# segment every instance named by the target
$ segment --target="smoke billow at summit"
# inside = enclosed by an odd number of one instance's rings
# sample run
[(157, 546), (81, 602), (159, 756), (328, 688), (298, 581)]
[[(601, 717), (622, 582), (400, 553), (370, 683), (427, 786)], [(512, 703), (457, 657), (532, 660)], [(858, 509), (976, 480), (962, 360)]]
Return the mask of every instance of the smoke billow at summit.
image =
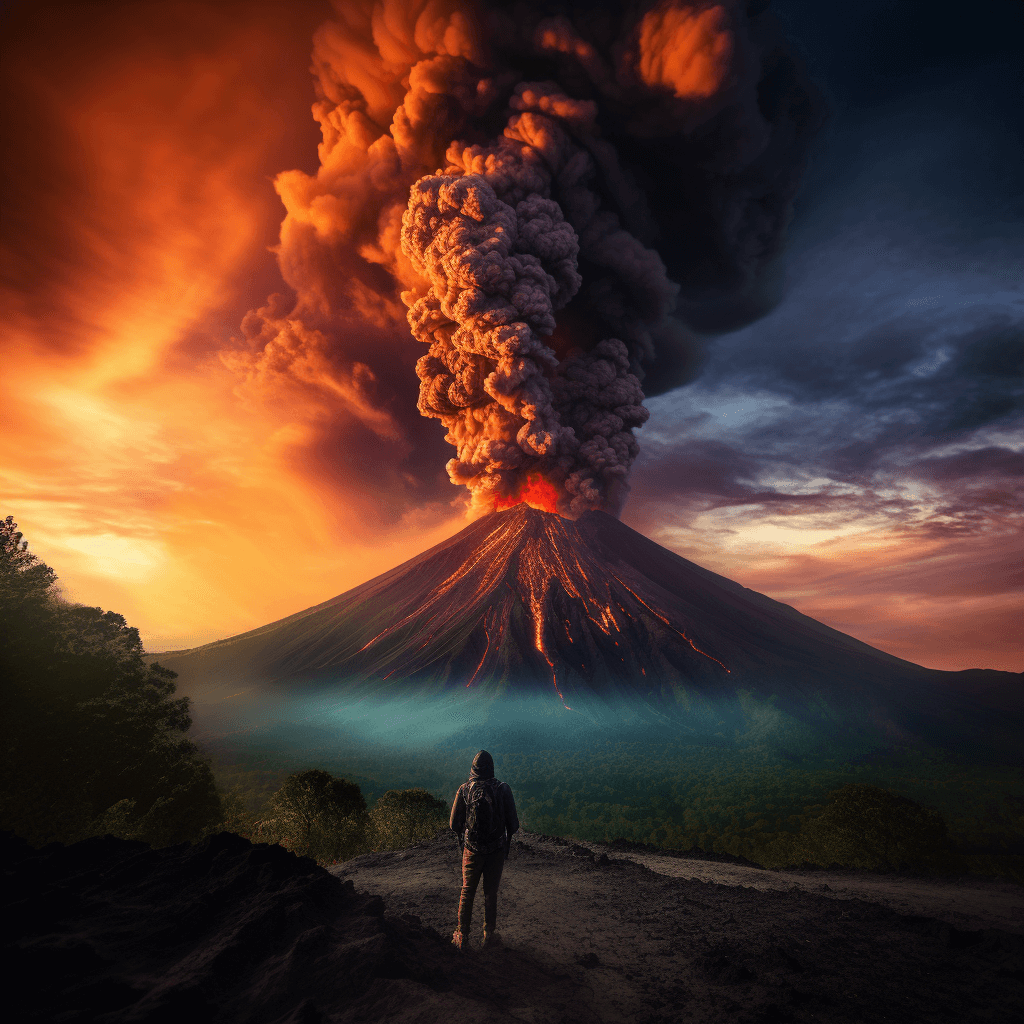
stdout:
[(244, 320), (247, 347), (226, 357), (243, 374), (317, 375), (368, 431), (391, 441), (419, 433), (402, 373), (419, 377), (418, 414), (440, 420), (455, 451), (446, 470), (482, 513), (524, 501), (573, 517), (591, 509), (619, 513), (639, 446), (634, 432), (649, 417), (642, 401), (693, 379), (702, 351), (693, 329), (752, 319), (771, 303), (768, 272), (780, 248), (809, 142), (822, 119), (822, 104), (760, 3), (493, 4), (432, 2), (341, 3), (315, 36), (313, 62), (318, 100), (312, 109), (323, 133), (317, 173), (285, 172), (275, 182), (287, 211), (278, 252), (283, 278), (297, 293), (293, 308), (278, 294)]

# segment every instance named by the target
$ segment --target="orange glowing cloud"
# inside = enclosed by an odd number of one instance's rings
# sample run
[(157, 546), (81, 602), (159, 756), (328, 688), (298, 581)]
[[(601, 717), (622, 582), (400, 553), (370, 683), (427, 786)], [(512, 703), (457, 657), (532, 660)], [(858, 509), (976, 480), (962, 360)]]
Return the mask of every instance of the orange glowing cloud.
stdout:
[(884, 528), (866, 513), (837, 527), (815, 522), (813, 516), (773, 517), (733, 510), (701, 514), (684, 528), (633, 518), (652, 538), (701, 565), (793, 607), (807, 615), (889, 653), (930, 668), (955, 671), (979, 667), (1021, 672), (1019, 633), (1021, 580), (1018, 568), (1024, 556), (1018, 533), (994, 525), (990, 536), (959, 536), (930, 531), (924, 522), (902, 529)]
[(639, 32), (639, 75), (650, 86), (667, 88), (679, 99), (703, 99), (712, 96), (721, 89), (729, 72), (734, 45), (726, 11), (722, 5), (696, 6), (668, 0), (648, 12), (641, 21)]
[[(314, 160), (317, 132), (309, 117), (308, 40), (327, 11), (321, 4), (139, 4), (81, 7), (34, 5), (9, 24), (2, 91), (12, 155), (5, 167), (4, 371), (0, 383), (5, 443), (0, 458), (4, 514), (14, 515), (34, 551), (55, 568), (68, 597), (122, 612), (139, 629), (149, 649), (190, 646), (262, 624), (343, 591), (459, 528), (451, 508), (425, 505), (416, 514), (388, 502), (410, 473), (403, 463), (407, 450), (364, 362), (335, 363), (325, 338), (305, 329), (300, 338), (282, 313), (256, 353), (244, 339), (225, 361), (218, 355), (252, 306), (283, 286), (272, 251), (282, 216), (271, 179), (280, 168)], [(379, 464), (347, 461), (345, 448), (380, 451)]]

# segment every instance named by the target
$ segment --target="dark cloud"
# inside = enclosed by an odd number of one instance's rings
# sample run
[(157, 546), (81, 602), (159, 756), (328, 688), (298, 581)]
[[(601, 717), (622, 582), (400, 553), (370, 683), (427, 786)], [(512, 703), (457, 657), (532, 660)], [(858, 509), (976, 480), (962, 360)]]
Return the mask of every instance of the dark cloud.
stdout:
[[(918, 516), (931, 530), (985, 529), (989, 518), (1011, 514), (1020, 489), (1017, 463), (1024, 426), (1024, 213), (1017, 183), (1024, 178), (1024, 144), (991, 115), (990, 94), (998, 84), (1000, 105), (1011, 76), (988, 67), (938, 91), (899, 96), (867, 121), (841, 114), (828, 156), (811, 171), (811, 194), (831, 175), (840, 183), (817, 207), (804, 205), (791, 241), (786, 301), (757, 324), (713, 339), (699, 380), (653, 403), (647, 445), (636, 474), (639, 502), (671, 490), (686, 495), (690, 468), (681, 449), (702, 443), (702, 478), (721, 480), (718, 498), (706, 493), (697, 505), (752, 501), (778, 509), (780, 501), (757, 497), (767, 484), (805, 508), (809, 492), (817, 495), (823, 513), (858, 495), (866, 518), (879, 512), (902, 522)], [(722, 464), (713, 473), (705, 463), (714, 443)], [(960, 202), (966, 178), (976, 187), (972, 203)]]
[[(386, 428), (413, 450), (424, 433), (397, 406), (405, 389), (393, 378), (399, 367), (421, 376), (419, 411), (442, 420), (457, 456), (448, 463), (450, 479), (469, 488), (480, 508), (514, 499), (538, 471), (559, 493), (558, 508), (620, 510), (637, 444), (632, 431), (647, 419), (641, 388), (658, 395), (695, 378), (705, 350), (692, 325), (750, 322), (777, 299), (776, 263), (810, 142), (824, 117), (821, 100), (764, 5), (728, 0), (646, 0), (642, 3), (460, 3), (450, 0), (337, 0), (336, 15), (314, 33), (315, 115), (323, 130), (318, 172), (285, 171), (275, 182), (287, 211), (277, 252), (282, 275), (297, 296), (291, 309), (254, 309), (246, 329), (247, 349), (224, 357), (253, 380), (287, 390), (297, 385), (351, 405), (351, 417), (381, 436)], [(423, 500), (419, 455), (395, 504)], [(393, 344), (364, 346), (360, 318), (392, 337)], [(471, 188), (457, 203), (448, 201), (465, 183)], [(407, 336), (405, 305), (419, 345)]]
[[(1024, 589), (1020, 571), (1024, 513), (1024, 188), (1024, 151), (1018, 115), (1024, 104), (1021, 76), (1008, 57), (1024, 44), (1024, 23), (1009, 30), (1006, 5), (980, 4), (961, 40), (957, 18), (941, 25), (922, 5), (863, 4), (841, 8), (780, 1), (775, 8), (833, 105), (833, 117), (815, 149), (790, 232), (783, 299), (756, 324), (708, 339), (706, 364), (697, 380), (652, 402), (625, 520), (752, 587), (795, 602), (801, 610), (904, 657), (938, 667), (1021, 667), (1014, 633)], [(888, 16), (900, 25), (920, 21), (920, 32), (875, 32)]]

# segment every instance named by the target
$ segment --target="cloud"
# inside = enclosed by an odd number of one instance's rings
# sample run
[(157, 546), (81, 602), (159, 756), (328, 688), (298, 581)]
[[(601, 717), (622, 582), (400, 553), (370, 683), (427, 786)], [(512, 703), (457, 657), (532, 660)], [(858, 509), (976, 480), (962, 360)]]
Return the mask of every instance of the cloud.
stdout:
[[(441, 419), (457, 453), (447, 464), (452, 481), (469, 487), (479, 509), (510, 499), (538, 472), (562, 492), (562, 511), (619, 510), (637, 443), (631, 431), (645, 420), (639, 384), (658, 394), (692, 378), (701, 364), (702, 347), (685, 320), (702, 316), (705, 301), (749, 318), (760, 311), (756, 297), (779, 249), (809, 142), (821, 120), (822, 106), (770, 18), (735, 1), (673, 0), (637, 5), (609, 4), (595, 21), (591, 4), (460, 4), (446, 0), (367, 0), (335, 4), (335, 17), (316, 30), (313, 59), (323, 140), (316, 174), (295, 170), (279, 174), (275, 184), (287, 211), (277, 252), (283, 277), (295, 293), (294, 305), (271, 316), (288, 319), (289, 357), (259, 354), (259, 340), (280, 337), (275, 323), (259, 326), (264, 306), (250, 314), (248, 357), (225, 359), (258, 380), (246, 367), (274, 362), (277, 386), (288, 372), (307, 383), (314, 362), (321, 381), (344, 380), (335, 397), (341, 407), (358, 393), (364, 422), (370, 405), (383, 409), (411, 452), (411, 472), (422, 483), (423, 428), (410, 421), (397, 366), (420, 373), (420, 411)], [(446, 203), (462, 181), (473, 182), (473, 196)], [(418, 344), (402, 329), (405, 302)], [(475, 237), (474, 220), (489, 224), (488, 240)], [(393, 500), (421, 502), (423, 487)], [(354, 366), (374, 388), (354, 387)], [(502, 274), (485, 262), (501, 259)]]
[[(810, 175), (810, 194), (825, 198), (801, 213), (792, 235), (786, 301), (753, 326), (712, 339), (702, 377), (678, 393), (654, 400), (625, 521), (670, 541), (676, 548), (776, 597), (794, 593), (800, 609), (913, 660), (946, 668), (984, 664), (1020, 670), (1006, 629), (1011, 609), (1022, 599), (1018, 582), (1009, 587), (1001, 556), (1012, 560), (1019, 549), (1024, 492), (1024, 276), (1024, 210), (1007, 185), (1024, 166), (1022, 148), (992, 122), (987, 97), (1007, 84), (1001, 71), (972, 74), (942, 92), (907, 96), (831, 137), (829, 154)], [(971, 178), (971, 202), (959, 201), (965, 174)], [(959, 615), (971, 621), (975, 639), (967, 644)]]
[[(271, 179), (282, 166), (309, 165), (318, 137), (309, 115), (308, 57), (311, 33), (330, 10), (321, 4), (115, 4), (30, 6), (10, 16), (2, 61), (8, 156), (5, 160), (2, 312), (5, 332), (0, 399), (5, 427), (0, 482), (7, 513), (14, 515), (34, 551), (55, 567), (69, 596), (125, 613), (152, 649), (202, 642), (259, 625), (341, 592), (459, 528), (452, 507), (436, 498), (444, 487), (442, 434), (423, 431), (415, 406), (415, 378), (380, 367), (375, 380), (360, 367), (360, 346), (383, 346), (381, 328), (359, 322), (355, 358), (335, 363), (326, 341), (311, 333), (294, 345), (286, 321), (274, 312), (273, 332), (249, 348), (239, 325), (251, 305), (284, 288), (270, 247), (277, 241), (282, 209)], [(232, 335), (240, 336), (235, 373), (216, 354)], [(411, 447), (394, 423), (403, 412), (424, 437)]]

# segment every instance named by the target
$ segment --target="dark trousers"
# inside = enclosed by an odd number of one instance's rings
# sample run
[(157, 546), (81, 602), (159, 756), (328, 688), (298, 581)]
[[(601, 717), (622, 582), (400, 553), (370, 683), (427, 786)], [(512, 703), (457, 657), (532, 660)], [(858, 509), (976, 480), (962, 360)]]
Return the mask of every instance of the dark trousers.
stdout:
[(484, 930), (489, 933), (494, 931), (496, 926), (497, 896), (505, 858), (505, 850), (503, 846), (493, 853), (483, 854), (472, 851), (467, 846), (464, 850), (462, 863), (463, 879), (459, 909), (459, 929), (464, 935), (469, 935), (474, 897), (481, 876), (484, 884), (485, 921)]

